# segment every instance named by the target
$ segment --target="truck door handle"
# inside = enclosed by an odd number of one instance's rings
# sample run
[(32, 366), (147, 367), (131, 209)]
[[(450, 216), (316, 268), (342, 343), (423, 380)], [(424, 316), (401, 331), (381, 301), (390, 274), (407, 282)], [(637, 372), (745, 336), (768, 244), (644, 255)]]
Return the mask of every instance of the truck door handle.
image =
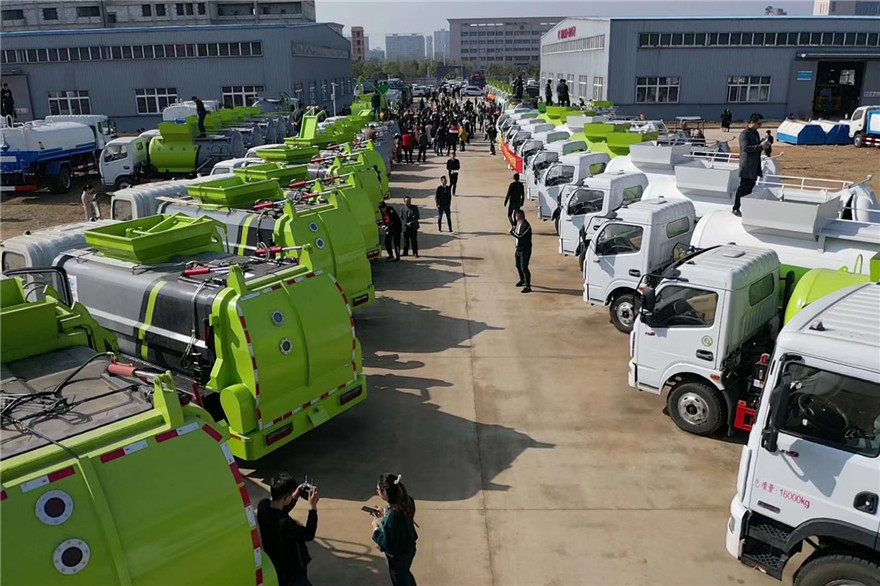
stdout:
[(714, 355), (712, 352), (704, 350), (696, 350), (696, 356), (698, 359), (710, 361), (714, 359)]
[(128, 166), (123, 166), (123, 169), (127, 170), (131, 168)]
[(878, 502), (880, 499), (876, 493), (868, 492), (861, 492), (856, 495), (853, 504), (855, 509), (871, 514), (875, 514), (878, 509)]
[(640, 277), (641, 275), (640, 271), (635, 269), (632, 269), (628, 271), (628, 274), (633, 277)]

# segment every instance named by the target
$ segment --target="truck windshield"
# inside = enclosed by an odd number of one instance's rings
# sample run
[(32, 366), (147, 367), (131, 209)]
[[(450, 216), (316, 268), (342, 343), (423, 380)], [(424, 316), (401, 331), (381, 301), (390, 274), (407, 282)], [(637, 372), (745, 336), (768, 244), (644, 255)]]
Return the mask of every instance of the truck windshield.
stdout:
[(791, 377), (791, 390), (786, 407), (786, 422), (783, 431), (792, 435), (843, 450), (871, 457), (880, 456), (880, 384), (876, 381), (863, 380), (792, 361), (785, 364), (783, 371)]
[(539, 154), (536, 158), (533, 165), (533, 169), (536, 173), (542, 171), (548, 167), (555, 162), (556, 158), (555, 153), (545, 153), (543, 154)]
[(127, 151), (128, 149), (127, 144), (110, 144), (105, 147), (103, 153), (103, 160), (106, 162), (110, 162), (127, 158)]
[(652, 327), (708, 327), (714, 324), (718, 298), (715, 292), (679, 285), (669, 285), (657, 291), (652, 323)]
[[(597, 213), (602, 210), (604, 198), (604, 191), (582, 188), (574, 191), (569, 201), (568, 210), (568, 215), (580, 215), (584, 214)], [(639, 250), (637, 246), (635, 250)]]

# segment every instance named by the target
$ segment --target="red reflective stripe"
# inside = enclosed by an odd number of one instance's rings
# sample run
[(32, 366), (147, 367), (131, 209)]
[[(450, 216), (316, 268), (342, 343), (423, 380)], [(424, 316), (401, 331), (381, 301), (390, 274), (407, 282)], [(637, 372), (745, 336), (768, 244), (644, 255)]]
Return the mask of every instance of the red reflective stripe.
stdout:
[(271, 287), (271, 290), (277, 290), (281, 288), (281, 286), (280, 284), (276, 284)]
[(306, 275), (306, 278), (312, 278), (316, 276), (316, 273), (312, 272), (311, 272)]
[(259, 397), (261, 392), (259, 383), (257, 383), (255, 387), (255, 394), (258, 398)]
[(251, 341), (252, 341), (249, 333), (248, 330), (244, 330), (244, 332), (246, 339), (247, 343), (249, 343), (250, 345)]
[(338, 387), (336, 388), (339, 390), (343, 389), (344, 387), (345, 389), (346, 384), (344, 383), (342, 384)]
[(293, 416), (293, 411), (286, 413), (282, 418), (282, 420), (284, 420), (288, 419)]
[(170, 430), (172, 431), (165, 432), (157, 435), (156, 438), (157, 443), (161, 443), (168, 440), (172, 439), (178, 436), (177, 430)]
[(291, 279), (287, 281), (288, 286), (289, 285), (293, 285), (297, 282), (296, 281), (295, 279)]
[(49, 483), (51, 483), (75, 474), (75, 470), (73, 466), (69, 466), (69, 467), (56, 471), (52, 473), (48, 474)]
[(5, 501), (8, 497), (7, 493), (6, 491), (2, 491), (1, 493), (0, 491), (0, 502)]
[[(343, 298), (346, 304), (348, 305), (349, 303), (349, 301), (344, 292), (343, 294)], [(341, 289), (340, 290), (341, 292)]]
[(356, 338), (353, 338), (352, 342), (352, 346), (353, 350), (355, 350), (357, 346), (357, 342)]
[(311, 402), (307, 402), (303, 404), (302, 407), (303, 410), (307, 409), (311, 406)]
[(272, 421), (272, 425), (278, 424), (279, 423), (283, 420), (283, 416), (279, 416)]
[(252, 504), (251, 503), (247, 490), (245, 486), (241, 486), (240, 489), (240, 495), (245, 506), (249, 506)]
[(124, 456), (125, 454), (124, 449), (121, 448), (102, 455), (100, 459), (102, 463), (107, 463), (114, 460)]
[(355, 325), (355, 321), (353, 317), (351, 317), (350, 320), (351, 326), (354, 327)]
[(202, 429), (211, 437), (218, 442), (222, 441), (222, 435), (210, 426), (205, 424)]
[(322, 400), (329, 398), (330, 394), (329, 392), (322, 394), (321, 397)]
[(262, 568), (257, 568), (256, 573), (256, 582), (257, 586), (262, 586), (263, 582), (263, 572)]
[(245, 317), (241, 316), (240, 317), (240, 321), (244, 329), (247, 329), (247, 326)]
[(257, 529), (253, 529), (251, 532), (252, 542), (253, 542), (253, 546), (255, 549), (260, 547), (260, 540), (259, 533)]
[(236, 463), (233, 462), (230, 466), (232, 472), (237, 484), (241, 484), (243, 482), (243, 478), (238, 467)]

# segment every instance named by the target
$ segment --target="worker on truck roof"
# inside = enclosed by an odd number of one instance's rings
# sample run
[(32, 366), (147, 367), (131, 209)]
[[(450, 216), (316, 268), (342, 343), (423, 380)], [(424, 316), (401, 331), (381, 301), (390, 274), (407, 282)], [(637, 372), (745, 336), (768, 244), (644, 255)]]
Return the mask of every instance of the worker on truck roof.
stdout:
[[(269, 481), (271, 499), (264, 499), (259, 502), (257, 515), (263, 547), (276, 570), (279, 586), (310, 586), (307, 576), (307, 566), (311, 560), (306, 543), (315, 539), (318, 521), (317, 512), (317, 505), (320, 499), (317, 488), (306, 484), (299, 484), (290, 474), (282, 473)], [(307, 497), (310, 507), (306, 525), (302, 526), (289, 515), (300, 497)]]

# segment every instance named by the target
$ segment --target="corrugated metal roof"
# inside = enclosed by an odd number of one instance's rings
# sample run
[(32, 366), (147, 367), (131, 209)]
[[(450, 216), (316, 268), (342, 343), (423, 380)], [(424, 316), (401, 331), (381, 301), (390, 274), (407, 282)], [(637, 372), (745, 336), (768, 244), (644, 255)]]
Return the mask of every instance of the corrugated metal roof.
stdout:
[(211, 25), (191, 25), (107, 28), (85, 29), (69, 29), (4, 32), (0, 33), (0, 37), (29, 37), (69, 35), (135, 33), (150, 32), (199, 31), (247, 29), (265, 30), (270, 29), (301, 28), (316, 26), (325, 26), (329, 27), (329, 23), (307, 22), (309, 23), (246, 23)]

